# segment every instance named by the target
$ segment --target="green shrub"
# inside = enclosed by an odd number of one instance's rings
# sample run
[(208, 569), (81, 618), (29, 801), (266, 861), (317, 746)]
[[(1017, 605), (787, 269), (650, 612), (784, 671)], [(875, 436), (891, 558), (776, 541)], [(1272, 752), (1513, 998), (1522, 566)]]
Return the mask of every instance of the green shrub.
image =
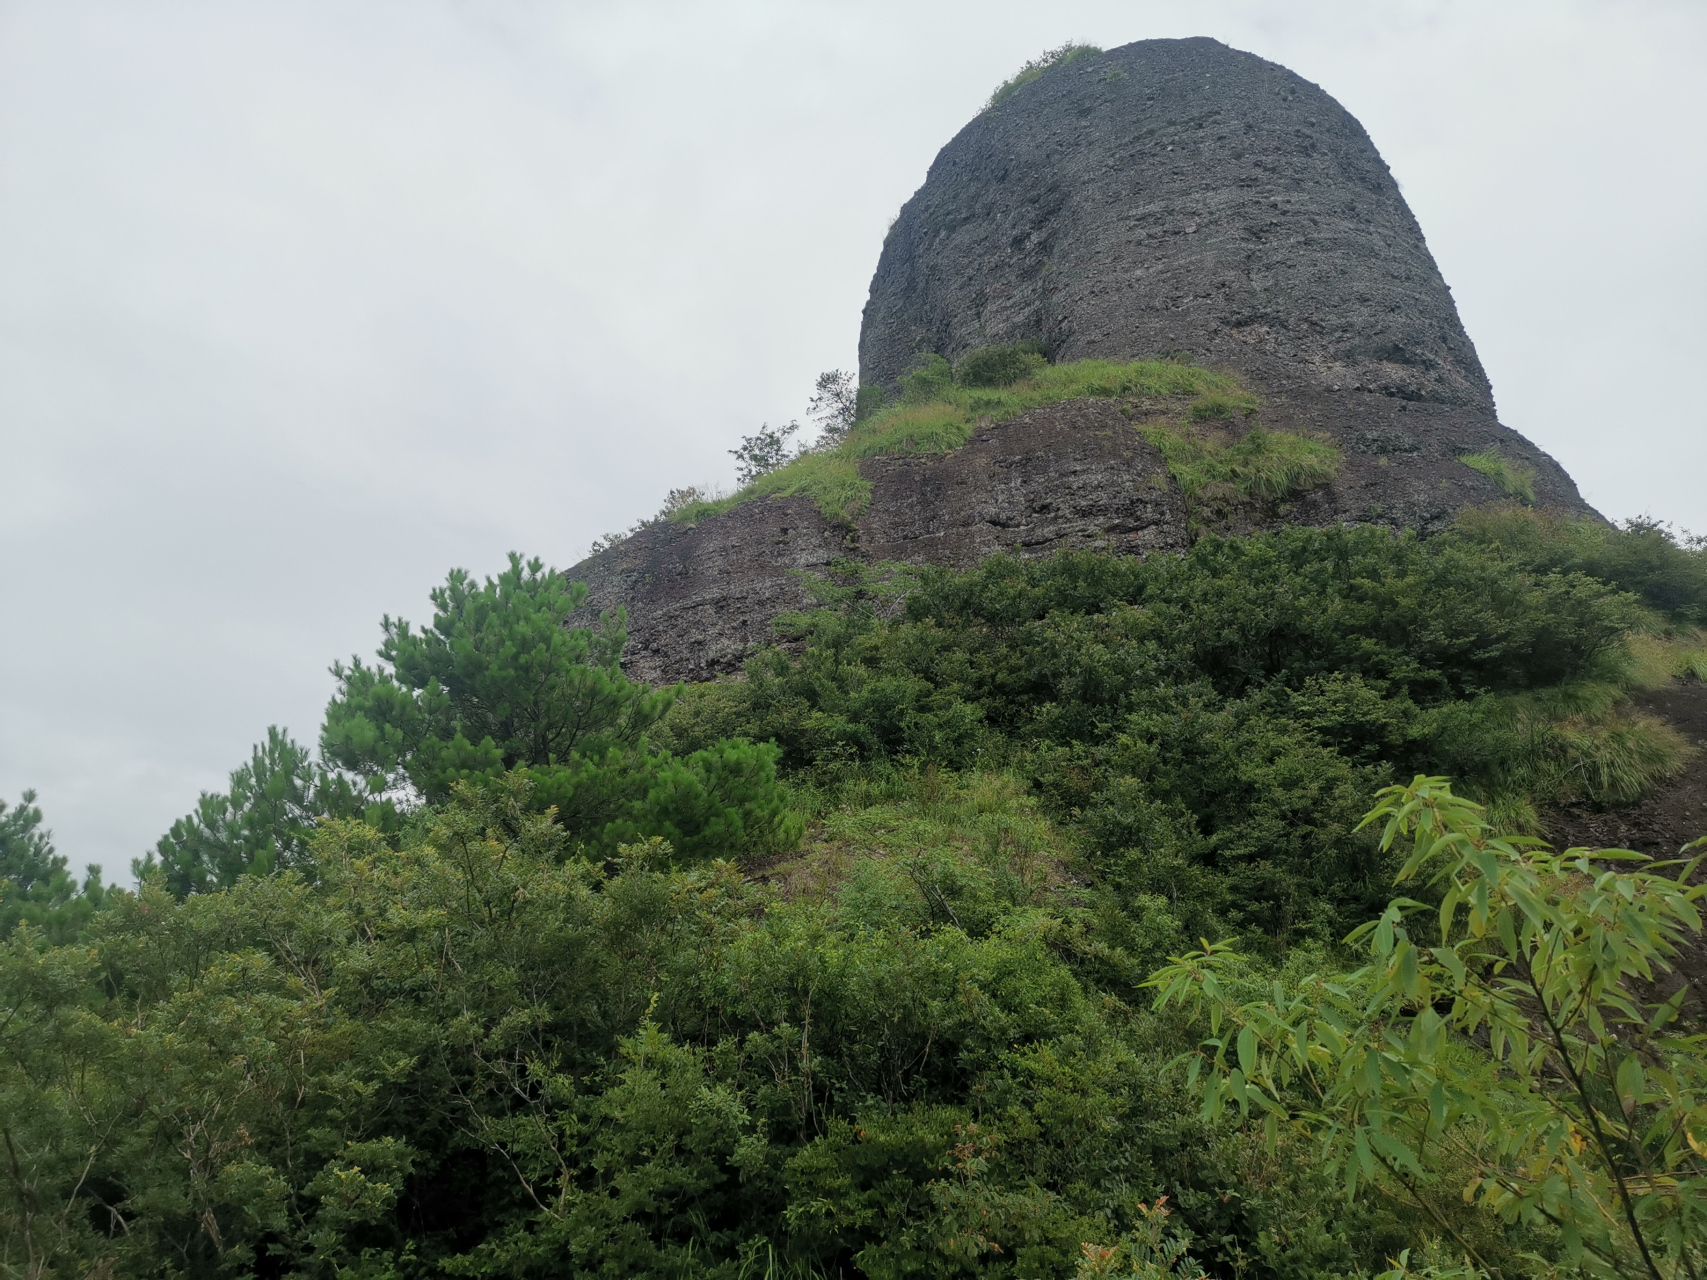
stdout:
[(1104, 50), (1094, 45), (1068, 42), (1025, 63), (1017, 73), (997, 87), (986, 105), (986, 110), (1000, 105), (1023, 86), (1036, 80), (1053, 68), (1066, 65), (1085, 57), (1101, 54)]
[(1495, 481), (1504, 492), (1527, 505), (1533, 505), (1535, 498), (1533, 487), (1535, 473), (1532, 468), (1508, 458), (1494, 450), (1459, 454), (1460, 462)]
[[(1216, 487), (1228, 490), (1244, 501), (1273, 502), (1331, 481), (1337, 475), (1342, 457), (1338, 447), (1325, 440), (1299, 434), (1254, 428), (1233, 444), (1222, 444), (1201, 433), (1158, 425), (1145, 428), (1146, 438), (1159, 449), (1176, 483), (1187, 498), (1212, 497)], [(1220, 403), (1235, 399), (1227, 396)]]
[(954, 384), (953, 368), (946, 358), (937, 353), (927, 353), (919, 358), (898, 380), (903, 404), (916, 404), (934, 402), (949, 392)]
[(1047, 362), (1035, 344), (1024, 343), (975, 349), (964, 356), (954, 369), (955, 379), (963, 387), (1007, 387), (1036, 374)]
[(1513, 505), (1503, 505), (1460, 512), (1452, 535), (1467, 542), (1497, 548), (1501, 555), (1537, 572), (1580, 572), (1639, 595), (1646, 604), (1678, 623), (1707, 623), (1707, 542), (1675, 533), (1667, 525), (1645, 518), (1630, 519), (1615, 527), (1591, 514), (1564, 516)]

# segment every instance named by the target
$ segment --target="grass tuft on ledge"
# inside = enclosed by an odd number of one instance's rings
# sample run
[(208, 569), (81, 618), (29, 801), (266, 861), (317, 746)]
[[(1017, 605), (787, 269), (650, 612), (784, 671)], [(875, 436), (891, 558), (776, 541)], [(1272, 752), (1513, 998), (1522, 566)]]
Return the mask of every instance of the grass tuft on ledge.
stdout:
[(1228, 445), (1195, 431), (1154, 424), (1142, 430), (1146, 437), (1162, 454), (1172, 476), (1187, 499), (1206, 498), (1230, 490), (1245, 501), (1273, 502), (1332, 481), (1339, 471), (1341, 451), (1328, 441), (1293, 433), (1253, 428), (1241, 439)]
[(1457, 458), (1460, 462), (1495, 481), (1506, 494), (1529, 506), (1533, 506), (1535, 502), (1533, 483), (1536, 474), (1533, 469), (1491, 450), (1462, 454)]
[(1067, 42), (1025, 63), (1015, 75), (1006, 80), (995, 89), (986, 105), (985, 111), (999, 106), (1021, 88), (1041, 78), (1046, 72), (1084, 58), (1099, 55), (1104, 52), (1101, 47), (1087, 43)]

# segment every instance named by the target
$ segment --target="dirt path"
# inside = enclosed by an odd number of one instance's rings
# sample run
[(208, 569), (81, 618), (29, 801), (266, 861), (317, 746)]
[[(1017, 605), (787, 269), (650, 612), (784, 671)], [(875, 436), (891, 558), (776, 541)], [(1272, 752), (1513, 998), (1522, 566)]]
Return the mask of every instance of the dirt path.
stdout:
[[(1568, 806), (1545, 816), (1550, 840), (1559, 848), (1581, 846), (1630, 849), (1659, 858), (1675, 857), (1682, 846), (1707, 834), (1707, 683), (1678, 682), (1631, 697), (1634, 706), (1668, 721), (1701, 751), (1676, 778), (1636, 804), (1601, 812), (1585, 806)], [(1679, 958), (1677, 974), (1656, 984), (1663, 994), (1675, 990), (1680, 978), (1691, 986), (1693, 999), (1689, 1002), (1697, 1019), (1707, 1022), (1707, 938), (1697, 937)]]
[(1587, 806), (1567, 806), (1546, 816), (1547, 835), (1557, 847), (1587, 846), (1630, 849), (1657, 857), (1674, 857), (1683, 845), (1707, 833), (1707, 683), (1675, 682), (1662, 688), (1632, 695), (1633, 706), (1667, 721), (1702, 751), (1678, 777), (1635, 804), (1601, 812)]

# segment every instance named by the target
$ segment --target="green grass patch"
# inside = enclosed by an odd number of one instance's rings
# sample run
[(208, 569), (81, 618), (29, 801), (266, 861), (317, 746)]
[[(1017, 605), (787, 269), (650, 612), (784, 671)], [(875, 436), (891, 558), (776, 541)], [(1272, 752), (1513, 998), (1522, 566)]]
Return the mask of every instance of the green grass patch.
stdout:
[(1230, 490), (1246, 501), (1270, 502), (1327, 483), (1337, 475), (1341, 460), (1340, 450), (1327, 441), (1293, 433), (1255, 428), (1233, 444), (1222, 444), (1208, 436), (1185, 428), (1154, 425), (1142, 429), (1147, 439), (1158, 448), (1181, 491), (1188, 499), (1216, 496), (1216, 490)]
[(1024, 64), (1018, 72), (996, 88), (987, 104), (986, 109), (997, 107), (1023, 86), (1036, 80), (1053, 68), (1069, 64), (1082, 58), (1099, 54), (1104, 51), (1098, 46), (1068, 42)]
[(1707, 681), (1707, 636), (1696, 627), (1662, 628), (1632, 633), (1628, 641), (1629, 665), (1626, 681), (1632, 688), (1645, 689), (1659, 688), (1675, 680)]
[(965, 409), (953, 404), (939, 402), (917, 405), (901, 405), (873, 419), (868, 427), (856, 428), (846, 443), (852, 457), (861, 458), (889, 455), (947, 452), (964, 444), (971, 437), (975, 422)]
[(859, 476), (857, 460), (873, 457), (946, 452), (967, 443), (980, 420), (996, 423), (1048, 404), (1088, 398), (1171, 397), (1193, 396), (1247, 411), (1257, 403), (1232, 377), (1178, 362), (1085, 360), (1038, 368), (1033, 375), (1008, 386), (967, 386), (957, 383), (948, 362), (936, 356), (904, 381), (904, 398), (864, 417), (833, 449), (804, 454), (724, 499), (688, 504), (671, 514), (671, 520), (688, 523), (729, 510), (745, 501), (772, 496), (809, 495), (827, 519), (848, 524), (862, 512), (871, 494), (870, 484)]
[(1249, 393), (1241, 390), (1226, 391), (1209, 391), (1199, 396), (1191, 405), (1188, 414), (1189, 419), (1194, 422), (1229, 419), (1254, 413), (1260, 406), (1258, 399)]
[(1533, 484), (1535, 474), (1534, 469), (1507, 458), (1493, 449), (1459, 455), (1460, 462), (1495, 481), (1505, 493), (1529, 506), (1535, 503)]
[(849, 522), (862, 511), (870, 498), (871, 486), (858, 472), (857, 456), (840, 448), (832, 451), (805, 454), (754, 481), (733, 495), (710, 502), (689, 504), (671, 515), (672, 520), (682, 523), (692, 523), (707, 516), (724, 513), (742, 502), (760, 498), (805, 495), (811, 497), (828, 520)]

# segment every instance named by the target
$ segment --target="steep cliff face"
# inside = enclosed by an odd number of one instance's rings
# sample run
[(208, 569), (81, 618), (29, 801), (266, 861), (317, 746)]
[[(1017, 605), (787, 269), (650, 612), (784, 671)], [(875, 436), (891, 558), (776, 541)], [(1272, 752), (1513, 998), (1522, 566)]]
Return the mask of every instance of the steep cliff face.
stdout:
[(1538, 505), (1586, 511), (1572, 481), (1552, 459), (1497, 421), (1489, 384), (1416, 222), (1362, 126), (1322, 91), (1283, 68), (1207, 39), (1144, 41), (1054, 68), (971, 121), (944, 149), (888, 234), (865, 311), (860, 346), (861, 383), (889, 386), (924, 352), (956, 359), (979, 346), (1037, 341), (1054, 361), (1177, 354), (1236, 375), (1263, 400), (1259, 416), (1235, 426), (1307, 432), (1333, 441), (1344, 457), (1335, 481), (1281, 505), (1217, 513), (1191, 510), (1134, 424), (1146, 407), (1087, 401), (1051, 406), (983, 430), (953, 454), (867, 459), (859, 464), (873, 497), (852, 528), (828, 522), (806, 498), (756, 500), (690, 525), (654, 526), (569, 571), (590, 586), (589, 611), (629, 607), (631, 670), (649, 679), (702, 679), (736, 670), (779, 612), (805, 602), (798, 573), (821, 571), (839, 556), (966, 565), (997, 549), (1042, 555), (1060, 547), (1102, 545), (1139, 553), (1184, 547), (1198, 528), (1357, 521), (1437, 531), (1462, 507), (1505, 497), (1495, 482), (1458, 459), (1489, 451), (1530, 472)]
[(1200, 362), (1240, 369), (1268, 389), (1301, 387), (1494, 412), (1489, 383), (1419, 229), (1385, 164), (1360, 124), (1321, 89), (1282, 67), (1208, 39), (1143, 41), (1055, 68), (974, 119), (940, 152), (919, 192), (905, 205), (886, 239), (865, 312), (860, 348), (862, 381), (891, 384), (921, 350), (956, 358), (971, 347), (1035, 339), (1057, 360), (1185, 350)]
[[(862, 382), (890, 385), (924, 351), (955, 358), (976, 347), (1023, 340), (1039, 342), (1054, 360), (1183, 352), (1198, 363), (1236, 372), (1265, 400), (1264, 425), (1330, 434), (1355, 457), (1448, 459), (1490, 448), (1535, 470), (1537, 500), (1558, 507), (1583, 507), (1573, 482), (1552, 459), (1497, 421), (1488, 380), (1419, 228), (1388, 169), (1360, 124), (1324, 91), (1284, 68), (1208, 39), (1142, 41), (1053, 69), (973, 120), (943, 150), (888, 234), (865, 310), (860, 349)], [(1384, 478), (1353, 466), (1319, 516), (1431, 527), (1478, 494), (1468, 477), (1429, 499), (1396, 472)]]

